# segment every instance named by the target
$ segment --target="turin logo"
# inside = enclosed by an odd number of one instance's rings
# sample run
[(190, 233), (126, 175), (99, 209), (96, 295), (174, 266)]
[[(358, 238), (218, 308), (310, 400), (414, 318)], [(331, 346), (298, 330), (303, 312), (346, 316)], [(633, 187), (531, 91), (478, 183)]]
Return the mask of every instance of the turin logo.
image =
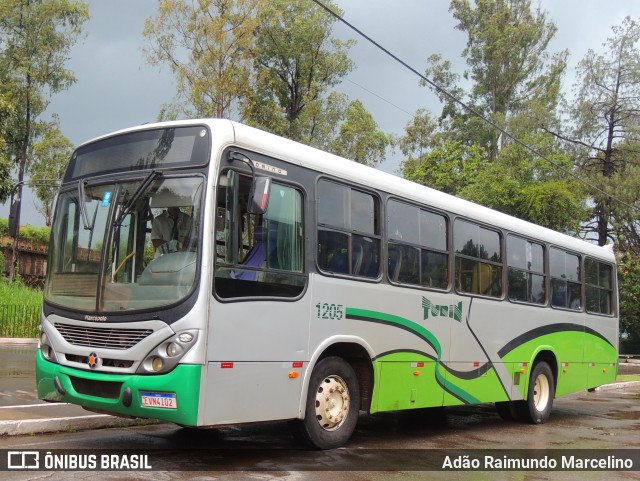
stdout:
[(462, 300), (456, 304), (444, 305), (433, 304), (428, 298), (422, 296), (422, 304), (425, 321), (431, 317), (447, 317), (455, 320), (462, 323)]

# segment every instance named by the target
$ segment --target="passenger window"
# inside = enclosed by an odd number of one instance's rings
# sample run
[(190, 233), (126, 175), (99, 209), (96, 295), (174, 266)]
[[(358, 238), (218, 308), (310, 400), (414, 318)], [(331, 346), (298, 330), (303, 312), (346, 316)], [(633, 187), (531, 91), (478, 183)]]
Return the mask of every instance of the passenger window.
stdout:
[(549, 249), (549, 260), (551, 280), (551, 306), (575, 310), (582, 310), (581, 294), (582, 287), (579, 256), (571, 254), (556, 248)]
[(380, 251), (379, 203), (377, 198), (371, 194), (334, 182), (322, 179), (318, 182), (317, 189), (318, 219), (318, 267), (325, 272), (371, 278), (377, 278), (379, 274)]
[(509, 300), (540, 304), (544, 304), (546, 300), (546, 278), (544, 272), (544, 246), (510, 234), (507, 238), (508, 289)]
[(387, 230), (389, 239), (388, 250), (388, 270), (389, 280), (393, 283), (406, 284), (439, 289), (446, 289), (449, 284), (449, 255), (447, 249), (447, 219), (442, 215), (424, 210), (412, 205), (393, 200), (388, 203)]
[(585, 280), (586, 286), (585, 290), (586, 298), (586, 308), (588, 312), (599, 314), (606, 314), (608, 315), (613, 313), (613, 267), (609, 264), (603, 263), (591, 258), (585, 258)]
[(502, 297), (502, 265), (501, 238), (499, 233), (470, 222), (458, 219), (454, 225), (455, 264), (456, 286), (458, 291), (493, 297)]

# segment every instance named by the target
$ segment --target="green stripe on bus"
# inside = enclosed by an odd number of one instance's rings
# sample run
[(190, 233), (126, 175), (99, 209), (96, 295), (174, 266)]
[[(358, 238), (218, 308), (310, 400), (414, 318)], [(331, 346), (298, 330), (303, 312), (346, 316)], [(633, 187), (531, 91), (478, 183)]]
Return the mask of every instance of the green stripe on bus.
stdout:
[(479, 403), (480, 401), (475, 397), (449, 381), (445, 377), (440, 371), (442, 351), (438, 339), (429, 331), (419, 324), (402, 317), (380, 312), (362, 309), (346, 307), (346, 318), (351, 319), (382, 323), (404, 329), (423, 339), (433, 347), (437, 354), (435, 374), (437, 382), (449, 393), (466, 403)]

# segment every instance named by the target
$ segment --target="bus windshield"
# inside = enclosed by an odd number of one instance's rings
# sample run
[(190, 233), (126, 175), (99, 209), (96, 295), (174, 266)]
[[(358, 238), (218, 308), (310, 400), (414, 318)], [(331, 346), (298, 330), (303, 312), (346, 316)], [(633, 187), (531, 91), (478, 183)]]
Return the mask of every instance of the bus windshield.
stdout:
[(153, 308), (174, 303), (184, 298), (195, 284), (201, 216), (201, 203), (204, 180), (203, 176), (166, 176), (156, 170), (145, 177), (99, 184), (83, 183), (61, 192), (57, 200), (45, 294), (45, 301), (73, 310), (104, 312)]

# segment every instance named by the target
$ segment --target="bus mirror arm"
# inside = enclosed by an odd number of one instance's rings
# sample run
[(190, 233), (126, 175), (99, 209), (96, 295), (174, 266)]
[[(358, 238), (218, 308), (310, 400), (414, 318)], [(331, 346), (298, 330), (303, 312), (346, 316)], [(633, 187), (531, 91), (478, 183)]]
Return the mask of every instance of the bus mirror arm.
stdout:
[(267, 176), (257, 176), (255, 172), (255, 168), (250, 158), (241, 152), (231, 150), (228, 155), (228, 160), (231, 161), (236, 160), (248, 165), (251, 171), (252, 182), (250, 192), (250, 202), (247, 207), (248, 213), (252, 214), (263, 215), (266, 211), (268, 204), (269, 196), (270, 192), (271, 178)]

